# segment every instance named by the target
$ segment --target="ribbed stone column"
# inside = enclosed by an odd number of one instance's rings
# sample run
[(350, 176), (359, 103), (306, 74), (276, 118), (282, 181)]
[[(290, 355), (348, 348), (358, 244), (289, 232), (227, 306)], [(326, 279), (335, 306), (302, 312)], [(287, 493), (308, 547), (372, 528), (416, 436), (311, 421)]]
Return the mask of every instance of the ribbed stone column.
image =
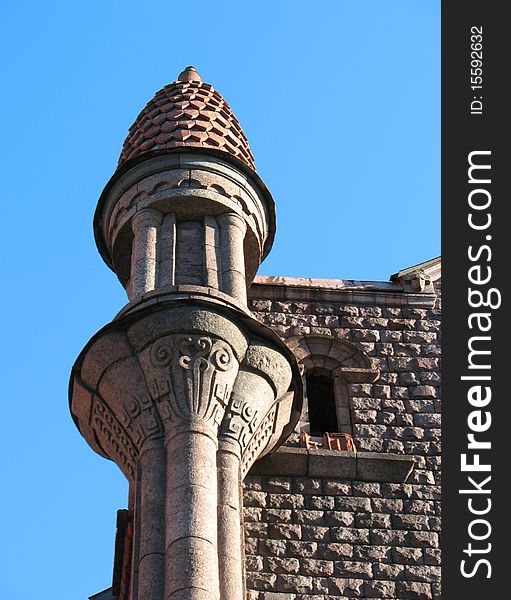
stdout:
[(247, 294), (245, 276), (244, 251), (243, 244), (246, 231), (246, 221), (234, 213), (226, 213), (219, 216), (217, 219), (220, 225), (221, 262), (222, 266), (222, 283), (223, 291), (229, 295), (246, 304), (247, 298)]
[(141, 477), (140, 492), (140, 536), (138, 562), (138, 573), (139, 579), (138, 596), (139, 600), (162, 600), (164, 591), (165, 546), (166, 470), (166, 452), (162, 441), (155, 446), (142, 451), (140, 458), (140, 473)]
[(132, 298), (154, 289), (156, 281), (157, 251), (157, 239), (158, 229), (162, 219), (162, 215), (159, 211), (152, 209), (144, 209), (136, 214), (133, 218), (132, 223), (132, 228), (134, 237), (132, 250), (130, 287)]
[(241, 496), (241, 465), (239, 453), (233, 445), (220, 440), (217, 460), (218, 470), (218, 539), (220, 570), (221, 600), (244, 600), (243, 572), (242, 533), (241, 528), (242, 517)]

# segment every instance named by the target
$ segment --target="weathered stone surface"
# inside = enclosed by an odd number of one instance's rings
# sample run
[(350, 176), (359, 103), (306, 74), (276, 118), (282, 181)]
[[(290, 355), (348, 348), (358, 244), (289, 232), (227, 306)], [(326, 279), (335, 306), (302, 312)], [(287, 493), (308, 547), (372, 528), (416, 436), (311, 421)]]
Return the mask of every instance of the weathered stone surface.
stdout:
[(366, 598), (394, 598), (396, 595), (396, 585), (393, 581), (376, 580), (372, 581), (364, 581), (364, 592)]
[(269, 523), (268, 533), (269, 537), (274, 539), (297, 540), (302, 540), (302, 531), (300, 525), (290, 524), (275, 524)]
[(339, 595), (351, 598), (363, 597), (364, 585), (364, 579), (336, 578), (332, 578), (329, 579), (330, 585), (330, 594)]
[(269, 572), (278, 573), (298, 573), (300, 569), (300, 562), (295, 558), (266, 558), (265, 562)]
[(332, 561), (311, 559), (305, 559), (300, 561), (300, 570), (303, 575), (308, 575), (316, 577), (320, 576), (323, 577), (331, 576), (334, 572), (334, 564)]
[(300, 575), (277, 575), (277, 588), (285, 592), (304, 593), (310, 592), (313, 588), (313, 578)]
[(423, 560), (423, 553), (420, 548), (402, 547), (396, 547), (392, 549), (392, 557), (394, 562), (398, 564), (422, 564)]
[(353, 513), (344, 511), (328, 511), (324, 513), (324, 519), (325, 525), (330, 526), (334, 526), (349, 527), (354, 525), (355, 519)]
[(398, 592), (400, 596), (412, 600), (429, 600), (433, 597), (431, 587), (428, 583), (406, 582), (398, 582), (397, 587)]
[(370, 538), (368, 529), (359, 529), (344, 527), (332, 527), (330, 530), (333, 541), (364, 544), (368, 544)]
[(330, 543), (326, 544), (319, 544), (317, 552), (320, 558), (326, 560), (336, 560), (340, 558), (351, 558), (358, 546), (354, 546), (350, 544), (336, 543)]
[(373, 575), (372, 564), (364, 562), (342, 560), (342, 561), (335, 561), (335, 574), (338, 576), (353, 578), (361, 578), (365, 579), (372, 578)]

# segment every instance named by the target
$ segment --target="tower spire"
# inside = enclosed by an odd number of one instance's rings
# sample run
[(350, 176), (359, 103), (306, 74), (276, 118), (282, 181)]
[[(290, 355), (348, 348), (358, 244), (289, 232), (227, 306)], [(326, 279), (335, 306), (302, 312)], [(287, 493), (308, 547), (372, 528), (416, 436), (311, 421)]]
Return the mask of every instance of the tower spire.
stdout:
[(72, 370), (70, 390), (71, 411), (82, 435), (96, 452), (116, 462), (130, 482), (129, 516), (133, 532), (128, 561), (121, 561), (123, 572), (117, 579), (130, 582), (118, 598), (152, 600), (243, 600), (244, 594), (241, 531), (240, 483), (255, 460), (279, 446), (294, 426), (300, 413), (302, 380), (292, 351), (271, 331), (253, 318), (247, 306), (247, 290), (262, 260), (271, 247), (275, 226), (272, 196), (253, 168), (253, 159), (239, 124), (221, 96), (201, 81), (194, 68), (188, 66), (174, 83), (159, 92), (137, 119), (125, 143), (119, 167), (102, 194), (95, 214), (95, 232), (100, 252), (125, 287), (130, 301), (113, 321), (94, 336), (81, 353)]

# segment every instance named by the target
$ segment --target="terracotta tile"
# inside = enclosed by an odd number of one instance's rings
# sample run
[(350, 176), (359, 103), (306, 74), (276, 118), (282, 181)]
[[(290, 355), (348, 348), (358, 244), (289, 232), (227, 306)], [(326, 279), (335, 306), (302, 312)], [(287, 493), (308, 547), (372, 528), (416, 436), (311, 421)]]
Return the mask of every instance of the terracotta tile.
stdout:
[(145, 107), (129, 130), (119, 161), (119, 166), (131, 159), (151, 150), (178, 147), (209, 147), (216, 148), (236, 156), (255, 169), (253, 158), (246, 138), (236, 118), (222, 96), (209, 85), (200, 81), (200, 77), (194, 69), (187, 69), (180, 74), (181, 80), (165, 86)]

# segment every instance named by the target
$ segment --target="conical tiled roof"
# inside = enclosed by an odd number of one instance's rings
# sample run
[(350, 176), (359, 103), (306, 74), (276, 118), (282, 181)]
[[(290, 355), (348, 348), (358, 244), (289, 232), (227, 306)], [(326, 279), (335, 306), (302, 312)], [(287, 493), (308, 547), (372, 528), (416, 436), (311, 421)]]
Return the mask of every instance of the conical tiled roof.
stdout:
[(118, 168), (127, 161), (148, 152), (159, 151), (182, 147), (223, 151), (236, 157), (255, 170), (254, 160), (246, 138), (236, 118), (225, 100), (211, 85), (203, 83), (199, 75), (193, 67), (188, 67), (179, 75), (178, 80), (166, 86), (156, 94), (139, 115), (130, 129), (124, 144), (119, 161)]

